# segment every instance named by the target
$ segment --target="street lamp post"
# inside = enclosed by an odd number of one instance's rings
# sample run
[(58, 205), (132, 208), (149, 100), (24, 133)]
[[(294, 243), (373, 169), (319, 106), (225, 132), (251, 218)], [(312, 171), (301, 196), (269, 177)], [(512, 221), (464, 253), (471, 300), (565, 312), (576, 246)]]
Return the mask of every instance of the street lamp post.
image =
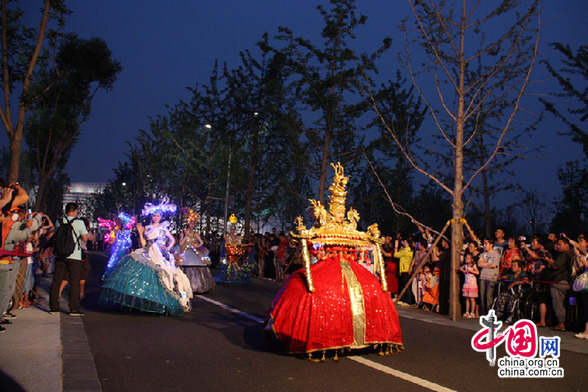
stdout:
[(227, 177), (226, 186), (225, 199), (225, 203), (223, 229), (223, 233), (227, 232), (228, 207), (229, 196), (230, 178), (231, 159), (232, 151), (231, 145), (229, 145), (229, 153), (228, 162)]

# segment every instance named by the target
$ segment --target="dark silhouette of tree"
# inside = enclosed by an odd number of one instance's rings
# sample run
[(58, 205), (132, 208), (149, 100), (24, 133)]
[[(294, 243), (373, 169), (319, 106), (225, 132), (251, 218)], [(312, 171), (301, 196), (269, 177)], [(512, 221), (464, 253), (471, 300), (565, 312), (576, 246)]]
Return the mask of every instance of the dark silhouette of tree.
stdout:
[(71, 150), (78, 140), (83, 124), (90, 116), (92, 101), (97, 91), (103, 89), (109, 91), (112, 87), (122, 69), (120, 63), (112, 58), (112, 54), (103, 39), (95, 38), (87, 40), (78, 38), (74, 33), (64, 37), (54, 61), (41, 69), (36, 81), (32, 84), (28, 92), (32, 96), (29, 113), (26, 122), (27, 126), (25, 137), (31, 155), (34, 159), (36, 171), (38, 175), (38, 188), (35, 209), (39, 211), (45, 209), (45, 199), (48, 182), (60, 176), (69, 158)]
[[(44, 61), (42, 52), (44, 40), (48, 34), (54, 34), (48, 27), (51, 20), (57, 20), (58, 30), (63, 27), (66, 15), (70, 13), (65, 6), (65, 1), (49, 0), (44, 1), (38, 29), (28, 27), (22, 22), (24, 13), (19, 8), (11, 7), (10, 0), (1, 0), (1, 53), (0, 64), (2, 71), (3, 105), (0, 109), (0, 117), (9, 140), (10, 154), (10, 161), (8, 181), (13, 182), (17, 181), (19, 176), (20, 160), (26, 114), (34, 100), (30, 92), (31, 84), (36, 78), (35, 69), (39, 61)], [(20, 94), (12, 94), (19, 88)], [(13, 116), (13, 110), (17, 113), (14, 120)], [(18, 110), (13, 109), (18, 105)]]

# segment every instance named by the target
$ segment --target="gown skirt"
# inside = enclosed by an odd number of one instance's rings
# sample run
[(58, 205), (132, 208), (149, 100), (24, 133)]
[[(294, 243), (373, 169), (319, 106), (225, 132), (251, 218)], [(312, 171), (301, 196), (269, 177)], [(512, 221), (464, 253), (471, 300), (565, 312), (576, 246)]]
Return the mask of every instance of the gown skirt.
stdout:
[(320, 350), (343, 348), (362, 348), (379, 343), (402, 344), (402, 338), (398, 315), (390, 295), (382, 290), (381, 285), (376, 276), (354, 261), (348, 261), (339, 255), (334, 255), (310, 267), (315, 291), (308, 292), (304, 268), (299, 270), (289, 277), (276, 296), (271, 310), (266, 321), (266, 328), (271, 327), (279, 341), (283, 343), (288, 353), (307, 353)]
[(110, 271), (102, 286), (99, 300), (101, 304), (115, 305), (140, 311), (174, 316), (183, 314), (184, 310), (180, 302), (180, 298), (178, 294), (168, 289), (164, 283), (167, 278), (165, 272), (152, 267), (147, 259), (141, 260), (142, 256), (135, 251), (120, 260)]
[(208, 267), (210, 260), (207, 253), (204, 248), (196, 248), (196, 250), (190, 248), (185, 251), (183, 259), (182, 270), (189, 279), (193, 294), (194, 293), (199, 294), (208, 292), (214, 289), (215, 285), (214, 279)]

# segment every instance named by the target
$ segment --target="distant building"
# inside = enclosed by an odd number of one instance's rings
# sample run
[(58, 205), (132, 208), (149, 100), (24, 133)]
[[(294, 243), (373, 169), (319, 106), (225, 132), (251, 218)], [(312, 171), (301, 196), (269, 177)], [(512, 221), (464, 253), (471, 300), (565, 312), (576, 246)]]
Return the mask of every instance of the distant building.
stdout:
[(73, 202), (77, 203), (80, 207), (79, 216), (83, 216), (86, 215), (87, 209), (87, 202), (90, 197), (95, 194), (102, 191), (106, 184), (102, 183), (71, 183), (68, 189), (65, 193), (63, 199), (63, 208), (68, 203)]

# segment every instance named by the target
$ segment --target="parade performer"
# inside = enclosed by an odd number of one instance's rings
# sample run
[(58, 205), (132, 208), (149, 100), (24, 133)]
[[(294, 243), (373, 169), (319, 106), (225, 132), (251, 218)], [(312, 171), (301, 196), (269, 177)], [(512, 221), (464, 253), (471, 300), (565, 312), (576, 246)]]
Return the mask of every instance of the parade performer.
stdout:
[(112, 270), (115, 265), (127, 255), (132, 244), (131, 237), (131, 231), (136, 223), (136, 218), (122, 212), (113, 220), (109, 220), (98, 218), (98, 223), (99, 227), (105, 227), (110, 231), (104, 234), (104, 243), (110, 244), (109, 250), (110, 256), (102, 280), (105, 280)]
[[(351, 207), (345, 220), (346, 187), (348, 178), (344, 176), (344, 168), (338, 163), (335, 167), (334, 181), (329, 189), (330, 193), (329, 211), (319, 202), (312, 200), (312, 214), (316, 222), (314, 228), (306, 229), (301, 216), (297, 218), (297, 233), (290, 233), (302, 246), (304, 267), (291, 275), (277, 294), (265, 325), (265, 332), (272, 331), (280, 342), (284, 344), (288, 353), (307, 353), (312, 361), (311, 352), (322, 351), (324, 360), (326, 350), (335, 350), (335, 359), (337, 359), (337, 349), (359, 349), (369, 347), (379, 347), (381, 356), (403, 349), (400, 325), (397, 312), (387, 288), (381, 250), (382, 240), (376, 223), (370, 226), (366, 232), (357, 231), (358, 213)], [(373, 246), (374, 268), (380, 279), (358, 263), (358, 252)], [(317, 258), (318, 262), (311, 265), (310, 254)]]
[(181, 315), (185, 311), (189, 311), (192, 292), (188, 278), (175, 264), (173, 256), (169, 251), (173, 246), (175, 241), (169, 230), (169, 221), (161, 222), (162, 213), (175, 212), (176, 206), (169, 203), (166, 197), (159, 205), (146, 204), (142, 215), (151, 216), (151, 224), (144, 228), (138, 223), (137, 228), (142, 248), (133, 251), (118, 262), (107, 275), (101, 290), (100, 299), (101, 304), (115, 305), (147, 312), (158, 313), (168, 315)]
[(247, 248), (253, 244), (243, 244), (241, 236), (236, 233), (236, 226), (238, 222), (236, 217), (233, 213), (229, 219), (230, 226), (229, 233), (225, 236), (223, 245), (226, 257), (222, 258), (219, 266), (220, 272), (214, 277), (215, 283), (230, 284), (249, 284), (251, 281), (251, 275), (255, 268), (255, 263), (248, 258), (243, 256), (247, 253)]
[(204, 293), (212, 290), (215, 286), (214, 280), (208, 267), (211, 263), (210, 259), (208, 255), (209, 251), (203, 246), (203, 241), (195, 229), (195, 223), (199, 220), (199, 216), (194, 210), (189, 210), (187, 216), (187, 223), (188, 227), (181, 231), (180, 245), (176, 260), (177, 265), (180, 265), (190, 282), (193, 293)]

